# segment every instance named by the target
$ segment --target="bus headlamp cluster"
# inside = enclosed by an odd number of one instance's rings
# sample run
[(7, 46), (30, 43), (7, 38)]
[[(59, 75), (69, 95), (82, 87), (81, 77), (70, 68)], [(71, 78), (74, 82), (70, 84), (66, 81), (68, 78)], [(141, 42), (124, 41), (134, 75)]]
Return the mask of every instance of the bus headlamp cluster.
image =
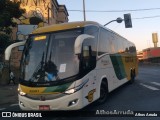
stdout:
[(18, 88), (18, 92), (21, 96), (25, 96), (27, 94)]
[(22, 96), (25, 96), (27, 94), (21, 91), (19, 94)]
[(65, 91), (65, 94), (72, 94), (78, 91), (82, 88), (83, 88), (83, 87), (89, 80), (88, 79), (86, 80), (84, 82), (83, 81), (81, 85), (80, 83), (80, 85), (76, 87)]
[(75, 88), (65, 91), (66, 94), (71, 94), (75, 92)]

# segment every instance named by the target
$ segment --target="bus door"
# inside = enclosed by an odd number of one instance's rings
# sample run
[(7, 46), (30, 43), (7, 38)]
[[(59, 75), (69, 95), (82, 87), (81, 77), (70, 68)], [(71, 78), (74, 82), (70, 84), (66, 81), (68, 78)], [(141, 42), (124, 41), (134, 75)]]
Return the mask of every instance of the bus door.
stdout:
[(85, 98), (86, 98), (88, 102), (92, 102), (94, 99), (94, 95), (96, 91), (96, 85), (95, 87), (96, 81), (96, 72), (95, 68), (96, 64), (96, 56), (92, 55), (92, 53), (91, 46), (87, 45), (88, 46), (83, 46), (82, 50), (83, 50), (82, 54), (83, 54), (82, 64), (83, 70), (83, 72), (85, 72), (86, 77), (84, 78), (88, 80), (87, 85), (86, 83), (84, 90), (85, 88)]

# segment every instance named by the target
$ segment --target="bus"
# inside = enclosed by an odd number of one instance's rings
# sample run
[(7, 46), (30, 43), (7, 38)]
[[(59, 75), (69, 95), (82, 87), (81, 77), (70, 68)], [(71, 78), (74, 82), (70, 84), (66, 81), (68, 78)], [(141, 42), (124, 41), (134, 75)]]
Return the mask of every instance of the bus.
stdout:
[(9, 60), (12, 48), (24, 45), (24, 48), (21, 60), (20, 69), (20, 73), (18, 91), (19, 105), (22, 110), (76, 110), (81, 109), (95, 101), (100, 104), (104, 103), (107, 99), (110, 92), (127, 82), (133, 83), (138, 72), (138, 67), (136, 53), (136, 48), (134, 44), (116, 33), (108, 29), (96, 22), (90, 21), (84, 22), (72, 22), (52, 25), (37, 29), (30, 34), (28, 40), (12, 44), (6, 49), (5, 54), (5, 59)]

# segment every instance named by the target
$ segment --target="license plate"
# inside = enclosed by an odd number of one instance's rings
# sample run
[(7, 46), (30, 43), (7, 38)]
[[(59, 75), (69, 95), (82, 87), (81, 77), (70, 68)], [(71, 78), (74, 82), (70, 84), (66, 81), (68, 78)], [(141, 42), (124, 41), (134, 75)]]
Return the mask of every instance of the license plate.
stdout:
[(50, 110), (50, 106), (48, 105), (40, 105), (39, 108), (39, 110)]

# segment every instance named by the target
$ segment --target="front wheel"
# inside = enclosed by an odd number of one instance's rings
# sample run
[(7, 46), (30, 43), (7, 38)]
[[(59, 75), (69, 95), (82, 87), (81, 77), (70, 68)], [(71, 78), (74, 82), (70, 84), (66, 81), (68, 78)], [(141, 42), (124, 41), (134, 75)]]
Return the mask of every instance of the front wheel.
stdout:
[(97, 102), (98, 104), (102, 104), (105, 103), (106, 99), (107, 101), (108, 95), (108, 87), (106, 82), (102, 82), (101, 84), (100, 93), (100, 97)]

